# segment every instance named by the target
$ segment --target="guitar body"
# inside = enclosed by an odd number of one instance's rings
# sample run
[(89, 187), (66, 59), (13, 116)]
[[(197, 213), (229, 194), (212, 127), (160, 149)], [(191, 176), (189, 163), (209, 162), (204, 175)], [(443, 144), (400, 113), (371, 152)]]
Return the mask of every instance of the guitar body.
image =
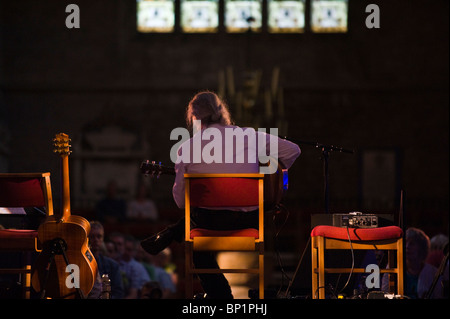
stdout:
[(55, 240), (62, 240), (61, 242), (65, 247), (65, 253), (69, 263), (78, 266), (79, 272), (79, 287), (84, 295), (87, 295), (93, 287), (97, 270), (97, 263), (90, 250), (89, 250), (87, 237), (90, 230), (90, 225), (88, 221), (82, 217), (74, 215), (69, 215), (67, 220), (61, 221), (57, 217), (51, 216), (38, 228), (38, 238), (43, 245), (43, 249), (36, 261), (34, 268), (32, 279), (32, 284), (34, 289), (39, 292), (45, 288), (45, 296), (52, 298), (77, 298), (78, 295), (75, 287), (71, 284), (67, 285), (66, 280), (75, 283), (71, 279), (71, 273), (66, 271), (66, 262), (62, 253), (56, 253), (53, 261), (50, 265), (47, 282), (46, 279), (47, 268)]
[(283, 169), (280, 164), (276, 172), (272, 174), (265, 174), (264, 179), (264, 208), (266, 211), (276, 209), (278, 204), (279, 204), (285, 195), (287, 190), (287, 170)]

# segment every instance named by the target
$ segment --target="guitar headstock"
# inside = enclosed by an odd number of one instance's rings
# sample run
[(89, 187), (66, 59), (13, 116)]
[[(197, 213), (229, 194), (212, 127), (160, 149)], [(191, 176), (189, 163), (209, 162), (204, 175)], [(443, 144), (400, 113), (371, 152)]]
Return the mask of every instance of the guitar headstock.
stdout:
[(53, 140), (54, 149), (53, 152), (58, 154), (62, 156), (66, 156), (70, 155), (71, 151), (70, 150), (71, 145), (69, 144), (71, 140), (66, 133), (58, 133)]
[(175, 173), (174, 168), (170, 167), (163, 166), (160, 161), (158, 164), (154, 161), (145, 160), (147, 161), (142, 162), (140, 167), (141, 173), (147, 175), (151, 175), (152, 177), (156, 176), (158, 179), (161, 174), (165, 174), (174, 175)]

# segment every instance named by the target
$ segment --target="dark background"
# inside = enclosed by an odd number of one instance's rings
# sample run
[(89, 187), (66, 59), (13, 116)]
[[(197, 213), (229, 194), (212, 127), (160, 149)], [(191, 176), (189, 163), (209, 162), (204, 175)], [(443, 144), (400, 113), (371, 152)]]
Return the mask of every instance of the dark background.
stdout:
[[(315, 34), (307, 30), (302, 34), (270, 34), (265, 31), (258, 34), (184, 34), (180, 33), (144, 35), (135, 32), (135, 1), (118, 0), (74, 1), (80, 7), (81, 29), (65, 28), (66, 8), (70, 1), (43, 0), (1, 1), (0, 11), (0, 170), (6, 172), (51, 171), (55, 201), (59, 196), (59, 161), (52, 152), (51, 140), (57, 132), (65, 132), (76, 142), (85, 127), (121, 124), (143, 131), (150, 146), (151, 159), (170, 164), (169, 152), (174, 142), (168, 138), (172, 129), (184, 126), (184, 112), (189, 99), (200, 89), (218, 90), (218, 71), (232, 65), (239, 87), (240, 75), (247, 69), (262, 69), (262, 87), (269, 86), (272, 69), (279, 65), (290, 137), (306, 141), (313, 141), (355, 150), (354, 154), (332, 152), (330, 156), (330, 213), (355, 211), (398, 214), (400, 190), (405, 190), (405, 220), (407, 225), (421, 228), (431, 237), (438, 233), (448, 234), (449, 103), (448, 99), (449, 15), (448, 0), (418, 1), (349, 1), (349, 31), (344, 34)], [(322, 159), (320, 149), (301, 144), (302, 154), (290, 170), (289, 191), (285, 199), (290, 215), (278, 238), (288, 255), (285, 267), (294, 267), (304, 248), (310, 231), (310, 214), (324, 212)], [(363, 158), (366, 150), (395, 153), (395, 169), (388, 172), (395, 191), (388, 202), (364, 202), (364, 168), (368, 174)], [(162, 177), (152, 183), (153, 196), (161, 212), (161, 222), (169, 222), (181, 214), (173, 203), (171, 192), (172, 177)], [(380, 6), (380, 29), (367, 29), (365, 8), (370, 2)], [(73, 203), (72, 212), (92, 219), (92, 210)], [(303, 279), (298, 280), (298, 285), (308, 286), (309, 272), (305, 265)], [(136, 237), (142, 237), (146, 231), (140, 230)], [(135, 159), (137, 167), (141, 159)]]

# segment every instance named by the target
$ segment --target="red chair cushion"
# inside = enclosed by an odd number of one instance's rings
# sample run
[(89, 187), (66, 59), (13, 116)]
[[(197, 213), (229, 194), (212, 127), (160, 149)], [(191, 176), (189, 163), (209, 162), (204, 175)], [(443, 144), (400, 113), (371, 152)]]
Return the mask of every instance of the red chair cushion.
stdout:
[(251, 228), (236, 230), (212, 230), (199, 228), (195, 228), (191, 230), (190, 237), (192, 239), (195, 237), (250, 237), (259, 238), (259, 233), (257, 229)]
[(19, 179), (15, 178), (5, 178), (0, 181), (0, 207), (18, 207), (45, 206), (45, 201), (43, 191), (41, 185), (41, 180), (38, 178), (28, 178), (24, 177)]
[(32, 239), (37, 238), (38, 234), (38, 230), (33, 230), (13, 229), (4, 229), (0, 230), (0, 240), (17, 239), (21, 238), (22, 239)]
[(6, 229), (4, 230), (0, 230), (0, 251), (35, 251), (36, 240), (38, 236), (38, 232), (35, 230), (26, 230), (18, 229), (20, 230), (12, 229)]
[(258, 179), (242, 178), (195, 178), (190, 180), (190, 205), (193, 207), (240, 207), (259, 206), (258, 187)]
[(370, 241), (388, 239), (392, 239), (401, 238), (403, 234), (402, 229), (396, 226), (390, 226), (375, 228), (348, 228), (349, 232), (347, 234), (347, 228), (341, 227), (321, 225), (314, 227), (311, 233), (311, 237), (320, 236), (328, 238), (339, 239), (344, 240), (348, 240), (349, 236), (348, 235), (349, 233), (351, 241)]

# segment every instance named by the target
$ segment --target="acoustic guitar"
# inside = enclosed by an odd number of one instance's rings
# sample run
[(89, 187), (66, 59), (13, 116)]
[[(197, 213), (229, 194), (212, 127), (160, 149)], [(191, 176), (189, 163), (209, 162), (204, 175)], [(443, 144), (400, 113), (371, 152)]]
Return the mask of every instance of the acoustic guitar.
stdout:
[(41, 293), (41, 297), (60, 298), (85, 298), (93, 287), (97, 270), (97, 263), (88, 246), (88, 235), (90, 231), (90, 223), (81, 216), (71, 215), (70, 202), (69, 168), (68, 157), (71, 152), (69, 144), (70, 140), (67, 134), (59, 133), (54, 138), (54, 152), (60, 155), (61, 163), (62, 214), (50, 216), (38, 227), (38, 238), (43, 248), (35, 263), (32, 278), (32, 286), (36, 291)]
[[(278, 164), (278, 168), (276, 172), (272, 174), (265, 174), (264, 179), (264, 206), (266, 211), (276, 209), (280, 203), (287, 191), (288, 187), (288, 170), (282, 168), (280, 164)], [(145, 160), (147, 161), (142, 162), (140, 168), (142, 174), (154, 176), (158, 177), (163, 174), (175, 175), (175, 171), (174, 167), (163, 166), (160, 162), (158, 164), (154, 161)]]

